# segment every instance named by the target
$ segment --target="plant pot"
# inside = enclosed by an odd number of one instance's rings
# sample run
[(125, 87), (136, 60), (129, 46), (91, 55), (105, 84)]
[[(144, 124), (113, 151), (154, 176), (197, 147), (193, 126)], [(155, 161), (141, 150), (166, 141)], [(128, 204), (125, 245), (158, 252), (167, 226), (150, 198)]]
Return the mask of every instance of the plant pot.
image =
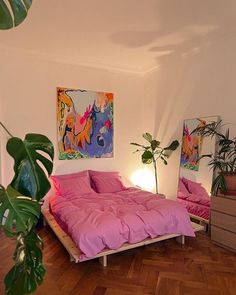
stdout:
[(227, 191), (224, 193), (231, 195), (235, 195), (236, 197), (236, 174), (223, 174), (226, 184), (227, 188)]

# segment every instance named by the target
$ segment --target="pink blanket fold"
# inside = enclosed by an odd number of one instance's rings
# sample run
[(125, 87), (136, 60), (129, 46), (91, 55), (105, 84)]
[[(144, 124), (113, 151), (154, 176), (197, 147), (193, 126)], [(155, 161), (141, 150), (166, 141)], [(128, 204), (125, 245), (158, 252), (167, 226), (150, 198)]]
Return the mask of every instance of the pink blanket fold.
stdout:
[(183, 193), (179, 191), (177, 197), (179, 199), (185, 200), (193, 203), (199, 204), (205, 206), (210, 207), (210, 203), (211, 201), (210, 197), (203, 197), (195, 194), (191, 194), (189, 193), (188, 195), (184, 194)]
[(120, 247), (125, 243), (137, 243), (149, 237), (153, 238), (162, 235), (175, 233), (187, 236), (195, 236), (190, 221), (189, 216), (183, 205), (175, 201), (164, 199), (160, 196), (134, 188), (129, 188), (117, 193), (108, 193), (100, 194), (94, 193), (81, 196), (61, 196), (52, 198), (50, 202), (51, 212), (62, 227), (71, 237), (79, 249), (84, 253), (81, 257), (81, 261), (93, 257), (104, 249), (116, 249)]

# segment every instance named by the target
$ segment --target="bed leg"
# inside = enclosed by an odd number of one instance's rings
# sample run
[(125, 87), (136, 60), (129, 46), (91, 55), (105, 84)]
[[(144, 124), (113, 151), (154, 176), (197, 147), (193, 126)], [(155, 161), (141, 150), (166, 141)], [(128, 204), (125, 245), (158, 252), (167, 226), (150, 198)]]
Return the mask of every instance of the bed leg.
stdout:
[(180, 236), (179, 236), (176, 238), (177, 242), (183, 244), (181, 245), (185, 245), (185, 237), (186, 236), (182, 235)]
[(203, 221), (201, 221), (198, 223), (204, 227), (204, 230), (207, 234), (208, 230), (208, 224)]
[(99, 258), (99, 262), (101, 263), (103, 267), (107, 267), (107, 256), (105, 255)]

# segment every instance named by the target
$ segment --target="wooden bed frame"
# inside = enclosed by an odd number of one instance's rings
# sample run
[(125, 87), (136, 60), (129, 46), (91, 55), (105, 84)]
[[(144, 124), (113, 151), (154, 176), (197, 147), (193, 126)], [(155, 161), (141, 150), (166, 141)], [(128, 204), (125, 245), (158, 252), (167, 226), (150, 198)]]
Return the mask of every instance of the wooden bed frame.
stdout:
[(209, 224), (209, 220), (206, 219), (193, 214), (189, 213), (190, 217), (201, 222), (205, 224)]
[(189, 215), (192, 221), (193, 219), (193, 221), (196, 220), (200, 222), (198, 223), (204, 227), (204, 231), (207, 232), (208, 232), (208, 230), (209, 220), (206, 219), (193, 214), (189, 213)]
[[(50, 212), (48, 206), (44, 204), (42, 207), (42, 213), (46, 222), (51, 228), (68, 252), (70, 256), (70, 260), (76, 263), (81, 262), (80, 260), (81, 252), (76, 246), (72, 239), (63, 231), (56, 221), (54, 217)], [(101, 264), (105, 267), (107, 266), (107, 257), (108, 255), (124, 251), (130, 249), (157, 242), (173, 238), (175, 237), (180, 244), (185, 244), (185, 236), (178, 234), (168, 234), (170, 235), (165, 235), (154, 238), (148, 238), (140, 242), (132, 244), (127, 243), (123, 244), (119, 249), (113, 250), (106, 249), (102, 251), (95, 256), (89, 259), (99, 258)], [(194, 232), (204, 230), (204, 227), (202, 225), (192, 222), (191, 222)]]

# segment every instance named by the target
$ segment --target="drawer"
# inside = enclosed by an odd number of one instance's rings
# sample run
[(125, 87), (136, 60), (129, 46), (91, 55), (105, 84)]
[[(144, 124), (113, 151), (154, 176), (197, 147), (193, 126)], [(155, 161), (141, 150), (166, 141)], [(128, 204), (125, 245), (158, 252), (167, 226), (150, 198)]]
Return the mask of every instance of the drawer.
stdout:
[(211, 211), (211, 224), (222, 228), (233, 232), (236, 233), (236, 217), (222, 213), (215, 211)]
[(218, 211), (235, 216), (236, 216), (236, 198), (235, 200), (227, 198), (228, 197), (218, 197), (212, 196), (211, 199), (211, 210), (215, 210)]
[(227, 231), (214, 226), (211, 226), (211, 237), (212, 241), (214, 241), (226, 246), (234, 250), (236, 250), (236, 234)]

